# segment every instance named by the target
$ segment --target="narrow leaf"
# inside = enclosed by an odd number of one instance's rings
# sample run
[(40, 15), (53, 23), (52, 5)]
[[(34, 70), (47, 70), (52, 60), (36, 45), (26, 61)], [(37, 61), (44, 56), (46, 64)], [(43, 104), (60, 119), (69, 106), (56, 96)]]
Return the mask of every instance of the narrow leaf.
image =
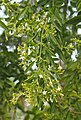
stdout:
[(29, 66), (27, 67), (26, 71), (29, 71), (32, 67), (34, 63), (35, 62), (31, 62)]
[(0, 26), (5, 29), (8, 29), (6, 25), (0, 20)]
[(25, 9), (20, 12), (21, 13), (17, 15), (16, 18), (17, 19), (19, 20), (20, 18), (24, 18), (22, 17), (26, 14), (27, 10), (27, 6)]
[(81, 22), (81, 15), (77, 15), (79, 16), (76, 16), (72, 18), (65, 22), (65, 24), (70, 24), (68, 25), (75, 24), (79, 24), (77, 23)]

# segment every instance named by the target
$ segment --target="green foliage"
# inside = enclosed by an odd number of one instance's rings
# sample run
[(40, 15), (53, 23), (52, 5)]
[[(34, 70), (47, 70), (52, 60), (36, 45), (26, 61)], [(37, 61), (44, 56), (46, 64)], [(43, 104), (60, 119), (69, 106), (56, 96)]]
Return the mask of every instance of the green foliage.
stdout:
[[(40, 1), (34, 0), (24, 0), (21, 2), (16, 2), (12, 3), (11, 1), (6, 0), (2, 0), (2, 5), (5, 6), (5, 12), (8, 17), (4, 18), (1, 18), (0, 22), (0, 26), (5, 30), (0, 37), (0, 116), (2, 120), (7, 120), (17, 119), (17, 110), (20, 110), (24, 117), (24, 120), (64, 120), (76, 120), (74, 119), (81, 120), (81, 106), (80, 108), (81, 100), (81, 59), (81, 40), (80, 42), (81, 36), (77, 32), (78, 28), (80, 28), (80, 17), (81, 19), (80, 10), (80, 0), (65, 0), (67, 1), (61, 0), (38, 0)], [(75, 50), (76, 54), (74, 62), (72, 56)], [(77, 16), (74, 16), (76, 11), (73, 10), (73, 7), (77, 9)], [(4, 19), (8, 23), (6, 24), (4, 23)], [(70, 7), (69, 3), (70, 1)]]
[(76, 17), (69, 19), (70, 20), (66, 21), (66, 24), (71, 24), (69, 25), (73, 24), (77, 24), (81, 22), (80, 18), (81, 20), (81, 15), (77, 15), (79, 16), (74, 16)]
[(81, 0), (77, 0), (77, 5), (76, 3), (78, 13), (81, 12)]
[(8, 29), (6, 25), (0, 20), (0, 26), (5, 29)]

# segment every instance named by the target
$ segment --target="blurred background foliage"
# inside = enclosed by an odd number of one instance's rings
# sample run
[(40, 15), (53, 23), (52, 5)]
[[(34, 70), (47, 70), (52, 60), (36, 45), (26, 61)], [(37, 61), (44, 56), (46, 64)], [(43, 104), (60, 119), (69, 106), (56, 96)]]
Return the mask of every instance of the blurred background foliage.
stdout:
[(0, 16), (0, 75), (0, 119), (3, 120), (61, 120), (81, 120), (81, 74), (81, 34), (80, 35), (81, 29), (81, 0), (20, 0), (22, 1), (16, 0), (0, 0), (0, 12), (3, 12), (2, 16)]

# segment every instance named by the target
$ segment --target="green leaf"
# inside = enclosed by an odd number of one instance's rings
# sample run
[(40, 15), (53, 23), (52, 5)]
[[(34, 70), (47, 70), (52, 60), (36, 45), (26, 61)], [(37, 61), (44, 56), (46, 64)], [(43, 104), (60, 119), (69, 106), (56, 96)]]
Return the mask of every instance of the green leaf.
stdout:
[(55, 0), (55, 2), (56, 6), (61, 7), (62, 3), (63, 5), (64, 0)]
[(70, 112), (68, 112), (66, 120), (74, 120)]
[(0, 110), (0, 115), (4, 115), (6, 113), (4, 111)]
[(6, 30), (8, 29), (6, 25), (0, 20), (0, 26)]
[(29, 120), (30, 116), (29, 118), (29, 114), (27, 114), (24, 119), (25, 120)]
[(34, 63), (35, 62), (31, 62), (29, 66), (27, 67), (26, 71), (29, 71), (32, 67)]
[(77, 23), (81, 22), (81, 15), (77, 15), (79, 16), (76, 16), (66, 21), (65, 24), (68, 25), (79, 24)]
[(81, 0), (77, 0), (76, 4), (78, 13), (81, 11)]
[(24, 106), (19, 102), (17, 102), (16, 106), (24, 113), (25, 113), (24, 108)]
[(7, 80), (6, 83), (11, 86), (14, 87), (15, 85), (13, 81)]
[(57, 21), (55, 21), (54, 24), (55, 28), (60, 32), (62, 31), (62, 26), (59, 25)]
[(25, 8), (18, 14), (17, 13), (16, 19), (18, 19), (18, 21), (21, 17), (22, 19), (26, 13), (28, 8), (27, 7)]
[(48, 0), (40, 0), (38, 3), (38, 5), (45, 5), (50, 1)]
[(59, 48), (59, 44), (57, 40), (54, 36), (50, 35), (51, 40), (52, 44), (57, 45)]

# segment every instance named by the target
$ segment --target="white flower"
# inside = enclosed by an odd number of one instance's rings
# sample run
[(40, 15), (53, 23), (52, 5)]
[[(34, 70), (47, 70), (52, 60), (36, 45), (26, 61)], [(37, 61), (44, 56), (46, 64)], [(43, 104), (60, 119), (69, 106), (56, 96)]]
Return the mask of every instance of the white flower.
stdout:
[(47, 91), (43, 91), (43, 95), (46, 95)]
[(37, 68), (36, 63), (34, 63), (32, 67), (32, 70), (36, 70), (35, 69), (37, 70), (38, 66)]
[(38, 77), (43, 78), (43, 75), (41, 74), (38, 75), (40, 76)]
[(46, 102), (44, 102), (44, 106), (49, 106), (49, 104), (46, 100)]

